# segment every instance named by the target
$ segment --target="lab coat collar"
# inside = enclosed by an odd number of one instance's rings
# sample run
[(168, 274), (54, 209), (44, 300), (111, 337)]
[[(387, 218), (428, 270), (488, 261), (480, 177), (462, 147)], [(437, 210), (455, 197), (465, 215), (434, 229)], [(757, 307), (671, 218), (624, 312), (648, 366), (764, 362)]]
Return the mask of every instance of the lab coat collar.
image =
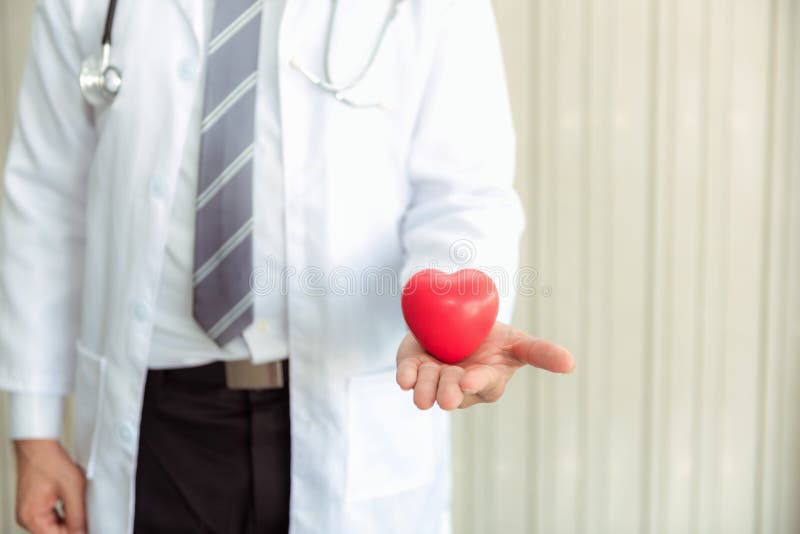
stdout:
[(204, 5), (203, 0), (173, 0), (181, 12), (187, 25), (187, 29), (191, 32), (196, 50), (198, 54), (203, 48), (203, 15)]

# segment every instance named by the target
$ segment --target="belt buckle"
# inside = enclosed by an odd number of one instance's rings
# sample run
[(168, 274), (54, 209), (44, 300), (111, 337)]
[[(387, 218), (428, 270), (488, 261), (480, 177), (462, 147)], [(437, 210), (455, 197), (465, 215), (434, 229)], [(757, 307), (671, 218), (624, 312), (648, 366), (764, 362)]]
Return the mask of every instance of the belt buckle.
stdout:
[(283, 361), (276, 361), (258, 364), (254, 364), (248, 360), (238, 360), (236, 361), (225, 361), (225, 367), (226, 385), (228, 389), (239, 390), (272, 389), (279, 389), (284, 386), (283, 367)]

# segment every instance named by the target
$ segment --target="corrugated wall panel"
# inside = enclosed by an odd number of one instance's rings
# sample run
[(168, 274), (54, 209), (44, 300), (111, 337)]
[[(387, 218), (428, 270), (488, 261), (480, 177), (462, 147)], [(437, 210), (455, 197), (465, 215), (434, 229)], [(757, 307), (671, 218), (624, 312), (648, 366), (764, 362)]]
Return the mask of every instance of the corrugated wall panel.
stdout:
[[(33, 0), (1, 0), (0, 5), (0, 168), (4, 167), (7, 145), (10, 140), (11, 127), (15, 113), (15, 106), (22, 69), (28, 51), (29, 27), (34, 5)], [(0, 391), (0, 532), (7, 534), (21, 534), (22, 531), (15, 526), (13, 493), (15, 485), (13, 455), (7, 435), (7, 396)]]

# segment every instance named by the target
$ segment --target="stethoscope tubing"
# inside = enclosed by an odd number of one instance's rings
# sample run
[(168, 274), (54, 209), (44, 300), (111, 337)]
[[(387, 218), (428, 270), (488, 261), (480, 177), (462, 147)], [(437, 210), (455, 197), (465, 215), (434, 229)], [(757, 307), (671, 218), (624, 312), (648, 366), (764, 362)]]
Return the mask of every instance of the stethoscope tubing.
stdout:
[[(398, 5), (404, 0), (392, 0), (369, 55), (362, 68), (355, 73), (347, 82), (337, 83), (332, 80), (331, 71), (331, 48), (339, 0), (331, 0), (331, 11), (326, 30), (324, 49), (324, 65), (323, 76), (317, 76), (305, 69), (293, 58), (290, 64), (295, 68), (314, 85), (333, 96), (336, 100), (352, 107), (363, 108), (386, 108), (379, 102), (360, 103), (350, 98), (344, 93), (362, 81), (372, 67), (380, 51), (390, 25), (397, 13)], [(104, 95), (106, 101), (112, 101), (118, 91), (122, 73), (110, 63), (112, 36), (112, 29), (116, 12), (117, 0), (109, 0), (101, 41), (101, 54), (99, 72), (87, 74), (81, 71), (81, 90), (90, 91), (86, 86), (99, 87), (99, 91), (103, 91), (106, 73), (110, 72), (116, 76), (116, 85), (111, 93), (107, 91)], [(94, 106), (98, 101), (97, 94), (92, 98), (85, 92), (84, 97)], [(93, 82), (86, 84), (84, 78)]]
[(109, 0), (109, 5), (107, 10), (103, 33), (101, 40), (101, 45), (110, 45), (112, 40), (112, 28), (116, 10), (117, 0)]
[(360, 82), (366, 75), (373, 65), (381, 48), (389, 27), (396, 15), (398, 4), (404, 0), (393, 0), (384, 19), (379, 33), (374, 43), (369, 56), (362, 69), (358, 72), (347, 82), (337, 84), (333, 82), (330, 68), (331, 46), (335, 21), (339, 0), (331, 0), (331, 13), (328, 22), (325, 41), (324, 60), (324, 77), (322, 80), (323, 84), (317, 84), (322, 88), (333, 93), (340, 93), (351, 88)]

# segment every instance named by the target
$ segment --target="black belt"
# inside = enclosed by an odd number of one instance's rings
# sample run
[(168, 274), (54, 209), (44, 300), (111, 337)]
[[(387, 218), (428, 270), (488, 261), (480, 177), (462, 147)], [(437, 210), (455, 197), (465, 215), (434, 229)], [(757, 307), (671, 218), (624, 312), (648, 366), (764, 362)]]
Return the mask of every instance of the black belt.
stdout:
[(164, 369), (152, 369), (148, 372), (158, 381), (202, 384), (202, 385), (226, 387), (230, 389), (249, 390), (280, 389), (288, 386), (288, 359), (261, 364), (254, 364), (248, 360), (224, 361), (216, 361), (209, 364), (192, 367)]

